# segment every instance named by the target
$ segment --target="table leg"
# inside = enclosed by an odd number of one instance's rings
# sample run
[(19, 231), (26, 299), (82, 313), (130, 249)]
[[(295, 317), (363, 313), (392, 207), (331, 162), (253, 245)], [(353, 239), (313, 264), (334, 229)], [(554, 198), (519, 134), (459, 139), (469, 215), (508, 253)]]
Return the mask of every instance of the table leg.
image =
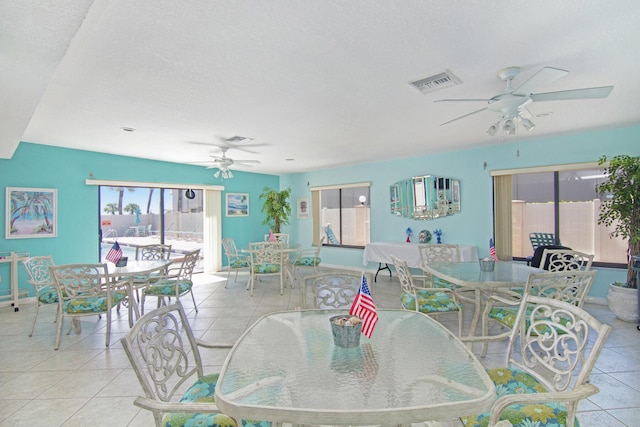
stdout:
[(389, 275), (390, 279), (392, 277), (392, 273), (388, 264), (385, 263), (385, 267), (382, 267), (382, 263), (380, 262), (376, 273), (374, 278), (374, 282), (377, 282), (377, 277), (378, 273), (382, 270), (387, 270), (389, 271)]
[(128, 308), (129, 326), (132, 327), (134, 322), (134, 317), (136, 320), (140, 318), (140, 313), (137, 300), (135, 299), (134, 290), (133, 277), (129, 277), (127, 286), (128, 300)]
[[(467, 336), (471, 338), (475, 336), (475, 334), (482, 309), (482, 297), (480, 289), (475, 289), (474, 292), (474, 313), (471, 321), (469, 330)], [(472, 349), (472, 343), (468, 343), (467, 346)]]

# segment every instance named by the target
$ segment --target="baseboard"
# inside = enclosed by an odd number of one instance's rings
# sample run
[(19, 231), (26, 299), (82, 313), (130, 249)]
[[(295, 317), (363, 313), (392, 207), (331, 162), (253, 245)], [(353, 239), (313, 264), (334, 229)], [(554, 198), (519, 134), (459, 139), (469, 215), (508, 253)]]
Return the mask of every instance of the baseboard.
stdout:
[(585, 302), (600, 305), (607, 305), (607, 301), (606, 298), (598, 297), (591, 297), (587, 296), (585, 299)]

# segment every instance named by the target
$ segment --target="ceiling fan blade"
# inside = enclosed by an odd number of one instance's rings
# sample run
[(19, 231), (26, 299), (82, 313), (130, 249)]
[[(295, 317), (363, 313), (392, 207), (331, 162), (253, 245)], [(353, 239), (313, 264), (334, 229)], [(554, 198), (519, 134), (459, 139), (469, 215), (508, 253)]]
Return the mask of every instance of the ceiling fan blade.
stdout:
[(187, 141), (187, 143), (196, 145), (200, 145), (212, 147), (216, 147), (221, 149), (226, 148), (227, 150), (231, 149), (235, 149), (249, 153), (254, 154), (259, 154), (251, 150), (248, 150), (247, 147), (255, 147), (268, 146), (268, 143), (240, 144), (233, 144), (222, 138), (219, 138), (222, 143), (218, 143), (195, 141)]
[(237, 160), (235, 159), (233, 160), (235, 164), (257, 164), (261, 163), (260, 161), (256, 160)]
[(460, 116), (449, 121), (445, 122), (439, 125), (442, 126), (448, 124), (461, 119), (472, 115), (483, 111), (488, 109), (488, 107), (485, 107), (480, 109), (464, 115), (462, 116)]
[(479, 102), (479, 101), (483, 102), (487, 102), (491, 99), (438, 99), (440, 100), (435, 100), (432, 102)]
[(568, 90), (543, 93), (531, 94), (532, 101), (547, 101), (564, 100), (589, 99), (606, 98), (611, 92), (614, 86), (606, 86), (602, 87), (597, 87)]
[(517, 88), (512, 91), (512, 94), (528, 96), (537, 88), (549, 84), (558, 79), (568, 74), (568, 71), (551, 67), (544, 67), (534, 75)]

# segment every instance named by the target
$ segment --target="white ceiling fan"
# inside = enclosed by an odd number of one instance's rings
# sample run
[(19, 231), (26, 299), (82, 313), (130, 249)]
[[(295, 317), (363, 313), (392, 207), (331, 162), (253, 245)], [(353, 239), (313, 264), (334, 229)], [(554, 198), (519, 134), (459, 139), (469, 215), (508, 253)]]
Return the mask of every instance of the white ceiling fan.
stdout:
[(515, 89), (512, 86), (512, 81), (521, 71), (521, 67), (507, 67), (497, 72), (498, 78), (506, 82), (506, 87), (503, 92), (488, 99), (441, 99), (433, 102), (486, 102), (487, 106), (440, 124), (445, 125), (480, 112), (489, 110), (500, 113), (500, 119), (487, 130), (488, 134), (493, 136), (500, 128), (507, 135), (515, 135), (518, 122), (528, 131), (534, 128), (535, 124), (530, 120), (532, 116), (526, 107), (533, 102), (605, 98), (611, 93), (613, 86), (594, 87), (541, 93), (534, 93), (535, 90), (556, 80), (568, 74), (568, 71), (551, 67), (545, 67)]
[[(207, 169), (217, 168), (218, 169), (214, 174), (215, 179), (220, 176), (224, 179), (233, 178), (232, 168), (236, 166), (241, 166), (250, 167), (254, 164), (258, 164), (261, 162), (257, 160), (245, 160), (233, 159), (226, 156), (226, 152), (232, 147), (224, 146), (218, 146), (222, 152), (222, 156), (209, 155), (214, 160), (195, 162), (189, 162), (192, 164), (210, 164)], [(206, 144), (210, 146), (214, 144)]]

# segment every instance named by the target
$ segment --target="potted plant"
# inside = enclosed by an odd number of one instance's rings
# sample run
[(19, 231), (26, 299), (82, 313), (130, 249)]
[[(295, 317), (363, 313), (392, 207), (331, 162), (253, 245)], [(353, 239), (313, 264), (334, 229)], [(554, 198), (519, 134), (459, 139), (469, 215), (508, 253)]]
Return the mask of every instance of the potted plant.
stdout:
[(274, 233), (281, 233), (281, 227), (289, 224), (289, 217), (291, 213), (291, 207), (288, 199), (289, 199), (291, 193), (291, 189), (287, 188), (281, 191), (277, 191), (266, 186), (259, 198), (264, 201), (262, 208), (262, 212), (266, 213), (266, 218), (263, 222), (263, 224), (268, 225)]
[(602, 156), (599, 161), (600, 166), (608, 162), (605, 171), (608, 175), (607, 181), (596, 185), (596, 192), (604, 194), (611, 194), (611, 198), (603, 201), (597, 223), (615, 227), (610, 234), (613, 237), (622, 237), (628, 239), (628, 263), (626, 283), (614, 283), (610, 285), (607, 301), (612, 312), (621, 320), (632, 321), (637, 321), (639, 317), (639, 298), (636, 272), (633, 268), (633, 256), (640, 256), (640, 157), (634, 157), (626, 155), (616, 155), (608, 161), (607, 156)]

